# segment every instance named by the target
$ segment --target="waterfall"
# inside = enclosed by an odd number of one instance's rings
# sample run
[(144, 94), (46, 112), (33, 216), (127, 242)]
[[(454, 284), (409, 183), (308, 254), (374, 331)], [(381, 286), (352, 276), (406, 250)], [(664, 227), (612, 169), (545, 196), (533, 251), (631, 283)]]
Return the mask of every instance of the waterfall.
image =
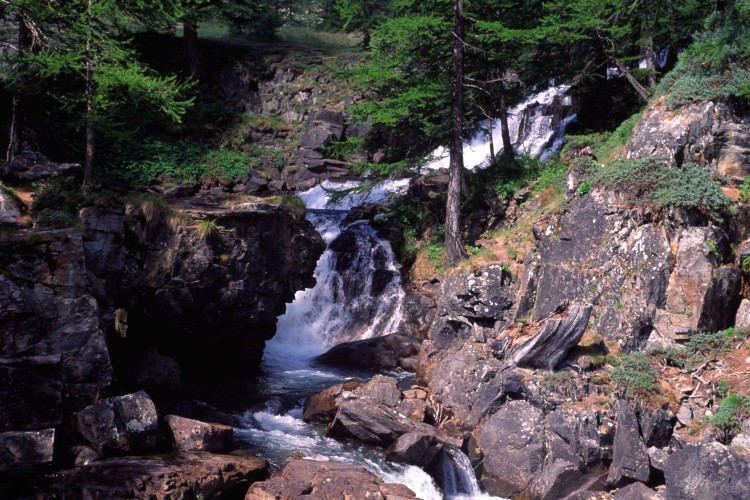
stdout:
[(454, 448), (446, 448), (442, 454), (438, 466), (438, 471), (444, 492), (447, 499), (455, 500), (472, 499), (484, 499), (488, 500), (492, 499), (503, 500), (499, 497), (494, 497), (483, 493), (477, 479), (473, 468), (468, 458), (461, 450)]
[[(533, 93), (526, 99), (509, 109), (508, 114), (509, 131), (515, 152), (540, 157), (544, 162), (553, 154), (557, 153), (562, 145), (562, 137), (568, 124), (575, 120), (573, 101), (569, 94), (570, 85), (556, 85), (551, 81), (550, 86), (539, 92)], [(469, 169), (486, 166), (489, 160), (489, 140), (486, 130), (482, 130), (470, 140), (464, 143), (464, 166)], [(431, 153), (427, 169), (449, 168), (449, 149), (441, 146)], [(492, 126), (494, 147), (498, 155), (503, 151), (500, 119), (495, 119)]]

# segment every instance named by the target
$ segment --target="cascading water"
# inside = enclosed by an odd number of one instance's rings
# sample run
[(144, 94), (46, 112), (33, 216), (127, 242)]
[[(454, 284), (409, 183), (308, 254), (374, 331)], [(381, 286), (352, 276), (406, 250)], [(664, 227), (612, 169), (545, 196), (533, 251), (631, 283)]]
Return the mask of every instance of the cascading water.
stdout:
[[(550, 86), (542, 91), (531, 95), (508, 111), (508, 124), (511, 139), (515, 152), (535, 156), (545, 161), (560, 150), (565, 129), (570, 123), (576, 119), (572, 99), (568, 94), (571, 85), (556, 85), (550, 81)], [(471, 140), (464, 143), (464, 166), (468, 169), (480, 168), (487, 165), (490, 155), (489, 139), (486, 131), (480, 131)], [(445, 147), (439, 147), (431, 155), (427, 169), (449, 168), (449, 150)], [(502, 153), (502, 141), (500, 119), (495, 119), (492, 126), (493, 145), (497, 154)]]
[(313, 223), (328, 245), (316, 266), (316, 287), (298, 292), (284, 315), (279, 318), (276, 336), (267, 343), (262, 366), (264, 375), (255, 383), (267, 401), (260, 410), (246, 412), (241, 418), (243, 425), (235, 428), (235, 436), (251, 447), (260, 448), (263, 456), (269, 459), (274, 466), (281, 466), (294, 452), (316, 460), (334, 460), (362, 465), (386, 481), (405, 484), (424, 500), (440, 499), (442, 495), (429, 475), (417, 467), (391, 464), (384, 461), (382, 451), (363, 445), (355, 446), (324, 437), (320, 429), (304, 422), (302, 418), (302, 405), (306, 396), (342, 381), (352, 375), (317, 366), (313, 358), (339, 342), (393, 333), (399, 325), (404, 294), (401, 287), (399, 267), (389, 243), (379, 237), (367, 221), (345, 222), (350, 208), (366, 203), (380, 202), (389, 194), (406, 188), (408, 180), (387, 182), (366, 194), (350, 194), (335, 204), (327, 204), (327, 190), (354, 188), (356, 183), (326, 183), (300, 195), (308, 207), (308, 219)]

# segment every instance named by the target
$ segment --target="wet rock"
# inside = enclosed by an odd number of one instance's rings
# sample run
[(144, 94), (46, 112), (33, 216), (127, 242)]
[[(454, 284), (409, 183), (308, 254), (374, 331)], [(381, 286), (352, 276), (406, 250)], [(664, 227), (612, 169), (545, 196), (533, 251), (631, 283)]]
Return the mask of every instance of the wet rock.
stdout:
[(489, 494), (507, 497), (519, 494), (527, 490), (531, 483), (541, 472), (544, 458), (544, 432), (542, 423), (543, 413), (525, 401), (510, 401), (504, 405), (477, 428), (473, 434), (474, 442), (481, 452), (482, 460), (480, 482)]
[(666, 461), (664, 472), (666, 487), (666, 498), (669, 500), (701, 498), (716, 498), (737, 500), (750, 498), (750, 459), (716, 442), (711, 442), (694, 446), (690, 445), (673, 453)]
[(656, 156), (666, 157), (678, 165), (685, 163), (693, 163), (713, 169), (725, 176), (747, 176), (750, 171), (750, 120), (741, 107), (730, 101), (707, 101), (690, 104), (681, 108), (679, 114), (669, 109), (665, 102), (665, 98), (655, 100), (635, 127), (627, 149), (628, 158), (640, 158)]
[(617, 424), (614, 441), (612, 462), (610, 466), (607, 481), (610, 485), (618, 486), (634, 481), (646, 482), (649, 478), (650, 472), (647, 449), (640, 436), (637, 417), (626, 400), (619, 400), (617, 404)]
[(303, 418), (305, 422), (313, 422), (328, 423), (334, 418), (339, 407), (339, 397), (350, 397), (350, 393), (365, 384), (359, 380), (350, 380), (341, 384), (337, 384), (307, 398), (304, 405)]
[(421, 344), (418, 340), (410, 336), (396, 333), (357, 341), (347, 342), (334, 346), (322, 355), (316, 358), (317, 361), (330, 366), (362, 369), (385, 370), (400, 368), (405, 369), (414, 368)]
[(509, 358), (519, 366), (526, 367), (545, 368), (551, 370), (557, 368), (567, 355), (570, 350), (578, 344), (586, 329), (592, 309), (592, 306), (572, 306), (565, 317), (548, 319), (538, 333), (519, 347)]
[(283, 468), (273, 474), (269, 480), (253, 484), (245, 496), (245, 500), (268, 500), (274, 498), (299, 498), (303, 497), (320, 498), (345, 498), (400, 499), (412, 499), (417, 497), (405, 486), (386, 483), (363, 467), (357, 465), (332, 462), (324, 462), (300, 459), (292, 459)]
[(233, 427), (220, 424), (203, 422), (174, 415), (167, 415), (163, 420), (170, 432), (175, 449), (180, 452), (195, 451), (205, 451), (213, 453), (224, 453), (232, 450), (233, 438)]
[(104, 399), (74, 414), (74, 429), (78, 436), (91, 446), (101, 456), (115, 452), (144, 452), (153, 450), (156, 444), (157, 424), (157, 413), (153, 402), (144, 391), (132, 394)]
[(0, 433), (0, 472), (21, 473), (27, 473), (51, 463), (53, 459), (53, 450), (55, 438), (55, 429), (46, 429), (39, 431), (15, 432)]
[(423, 468), (428, 468), (435, 464), (443, 449), (443, 443), (434, 433), (422, 432), (409, 432), (399, 437), (385, 452), (385, 458), (389, 461), (413, 465)]
[(55, 498), (115, 500), (126, 498), (220, 498), (224, 495), (241, 497), (251, 484), (269, 477), (267, 461), (261, 459), (201, 453), (189, 453), (168, 459), (158, 458), (114, 458), (92, 463), (63, 474), (59, 482), (51, 489)]
[(152, 348), (146, 351), (134, 364), (130, 372), (134, 384), (137, 388), (145, 390), (149, 394), (158, 399), (173, 396), (182, 391), (182, 376), (180, 368), (174, 359), (167, 356), (160, 355), (157, 350)]
[(664, 500), (664, 495), (648, 487), (642, 483), (636, 482), (622, 488), (615, 492), (614, 496), (614, 500)]

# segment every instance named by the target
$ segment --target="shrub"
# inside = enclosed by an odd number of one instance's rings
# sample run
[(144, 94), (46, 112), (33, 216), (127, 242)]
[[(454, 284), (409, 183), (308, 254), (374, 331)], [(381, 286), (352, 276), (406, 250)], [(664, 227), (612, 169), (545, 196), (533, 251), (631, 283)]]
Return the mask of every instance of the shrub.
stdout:
[(197, 229), (199, 235), (204, 239), (208, 239), (217, 232), (224, 229), (224, 227), (217, 224), (215, 219), (211, 220), (204, 220), (199, 223)]
[(741, 429), (743, 420), (750, 417), (750, 396), (746, 395), (730, 394), (722, 400), (717, 411), (710, 419), (710, 423), (723, 433), (723, 443), (728, 443)]
[(619, 386), (625, 389), (628, 394), (633, 395), (643, 395), (656, 392), (658, 388), (657, 379), (658, 381), (657, 373), (652, 365), (651, 358), (643, 352), (634, 352), (621, 358), (619, 365), (614, 368), (612, 375), (613, 381)]

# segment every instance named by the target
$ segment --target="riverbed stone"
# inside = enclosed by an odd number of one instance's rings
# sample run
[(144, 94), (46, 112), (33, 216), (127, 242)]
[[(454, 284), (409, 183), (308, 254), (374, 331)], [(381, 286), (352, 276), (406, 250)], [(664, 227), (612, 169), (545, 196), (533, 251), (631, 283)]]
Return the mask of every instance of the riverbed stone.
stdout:
[(208, 423), (173, 415), (168, 415), (163, 419), (170, 432), (175, 449), (182, 452), (198, 450), (218, 453), (223, 453), (231, 450), (233, 442), (233, 427), (215, 423)]
[(309, 396), (305, 402), (303, 413), (303, 418), (305, 422), (311, 422), (328, 423), (334, 418), (339, 407), (339, 397), (349, 397), (351, 392), (365, 384), (365, 382), (356, 379), (352, 379), (325, 389), (319, 393)]

